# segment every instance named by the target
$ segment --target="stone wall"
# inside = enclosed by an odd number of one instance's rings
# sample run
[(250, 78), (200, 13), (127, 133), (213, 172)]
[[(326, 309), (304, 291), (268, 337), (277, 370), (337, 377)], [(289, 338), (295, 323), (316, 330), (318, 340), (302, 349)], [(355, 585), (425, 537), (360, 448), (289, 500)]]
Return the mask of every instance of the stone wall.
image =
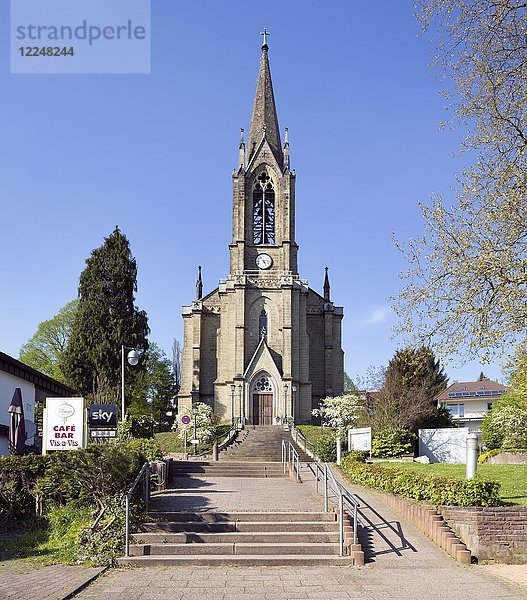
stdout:
[(527, 508), (517, 507), (474, 507), (470, 508), (452, 507), (440, 507), (439, 509), (445, 520), (460, 538), (480, 561), (490, 561), (514, 564), (527, 564)]

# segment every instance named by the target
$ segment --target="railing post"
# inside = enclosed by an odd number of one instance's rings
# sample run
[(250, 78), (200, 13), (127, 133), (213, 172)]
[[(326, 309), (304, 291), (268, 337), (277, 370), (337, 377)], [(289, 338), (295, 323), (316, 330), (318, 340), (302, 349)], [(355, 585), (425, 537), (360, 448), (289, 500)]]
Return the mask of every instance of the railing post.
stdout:
[(128, 493), (125, 497), (125, 557), (129, 557), (129, 498)]
[(296, 468), (297, 472), (296, 479), (297, 483), (299, 480), (299, 456), (297, 452), (296, 454)]
[(145, 470), (145, 507), (147, 513), (149, 509), (150, 493), (150, 466), (148, 465)]
[(319, 468), (317, 463), (315, 463), (315, 467), (316, 483), (316, 492), (318, 495), (319, 491)]
[(340, 524), (339, 528), (340, 546), (340, 557), (344, 556), (344, 520), (343, 513), (344, 515), (343, 506), (343, 495), (341, 490), (339, 490), (339, 516)]
[(324, 466), (324, 512), (328, 513), (328, 468), (326, 463)]
[(353, 537), (353, 543), (355, 546), (358, 542), (358, 537), (357, 528), (358, 530), (357, 523), (357, 513), (358, 509), (357, 508), (357, 504), (354, 504), (354, 524), (353, 522), (354, 527), (353, 532), (354, 530)]

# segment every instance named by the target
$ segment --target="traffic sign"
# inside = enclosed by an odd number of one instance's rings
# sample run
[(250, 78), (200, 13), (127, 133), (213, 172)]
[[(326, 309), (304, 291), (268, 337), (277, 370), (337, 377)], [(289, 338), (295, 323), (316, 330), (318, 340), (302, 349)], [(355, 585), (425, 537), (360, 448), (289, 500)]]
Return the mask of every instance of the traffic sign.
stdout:
[(191, 417), (187, 415), (185, 415), (181, 417), (181, 422), (185, 425), (191, 424), (190, 423), (191, 421)]

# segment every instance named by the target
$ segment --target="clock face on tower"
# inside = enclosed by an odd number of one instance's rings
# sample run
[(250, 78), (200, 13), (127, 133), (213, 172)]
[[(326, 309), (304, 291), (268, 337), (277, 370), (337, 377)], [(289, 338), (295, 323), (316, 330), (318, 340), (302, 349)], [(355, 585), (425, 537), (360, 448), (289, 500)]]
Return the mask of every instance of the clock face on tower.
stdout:
[(256, 264), (258, 268), (263, 270), (268, 269), (272, 266), (273, 262), (271, 256), (265, 253), (262, 253), (257, 255), (256, 260)]

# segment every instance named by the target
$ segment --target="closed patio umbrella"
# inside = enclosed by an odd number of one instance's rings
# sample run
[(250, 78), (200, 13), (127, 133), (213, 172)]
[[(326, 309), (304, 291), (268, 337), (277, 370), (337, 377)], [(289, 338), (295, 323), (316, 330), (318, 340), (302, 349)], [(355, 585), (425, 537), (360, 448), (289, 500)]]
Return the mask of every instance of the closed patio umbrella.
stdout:
[(8, 410), (10, 414), (9, 441), (9, 448), (12, 455), (23, 455), (25, 451), (25, 444), (26, 436), (24, 418), (24, 413), (21, 389), (17, 387), (14, 392), (12, 400)]

